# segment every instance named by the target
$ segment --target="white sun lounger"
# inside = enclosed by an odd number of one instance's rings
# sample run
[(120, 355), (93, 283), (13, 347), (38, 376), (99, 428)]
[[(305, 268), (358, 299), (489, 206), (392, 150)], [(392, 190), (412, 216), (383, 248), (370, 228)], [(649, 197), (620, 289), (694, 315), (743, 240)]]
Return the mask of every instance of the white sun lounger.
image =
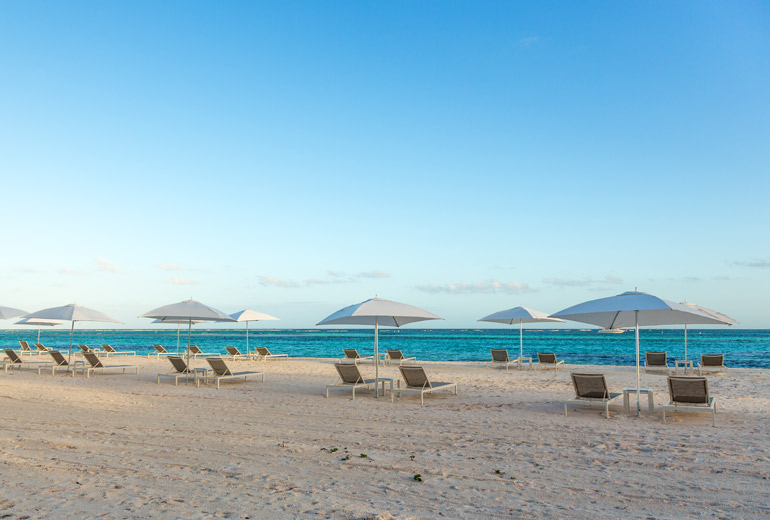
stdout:
[(605, 407), (605, 415), (609, 420), (609, 404), (614, 401), (622, 398), (622, 393), (610, 393), (607, 388), (605, 376), (602, 374), (578, 373), (572, 373), (571, 377), (575, 391), (575, 397), (566, 401), (564, 405), (566, 417), (568, 414), (568, 403), (583, 405), (600, 405)]
[(250, 378), (260, 377), (262, 382), (264, 382), (264, 373), (251, 371), (232, 372), (227, 365), (224, 359), (220, 357), (210, 357), (206, 359), (211, 367), (212, 372), (205, 375), (199, 375), (197, 379), (197, 386), (199, 387), (202, 380), (208, 383), (209, 380), (214, 380), (218, 390), (220, 387), (220, 381), (224, 380), (241, 379), (246, 380)]
[(107, 357), (110, 355), (136, 355), (136, 351), (118, 351), (110, 345), (106, 344), (102, 344), (101, 347), (103, 351), (103, 355)]
[(267, 347), (256, 347), (256, 353), (255, 355), (258, 360), (266, 361), (270, 359), (283, 359), (285, 360), (289, 358), (288, 354), (272, 354)]
[(565, 365), (563, 360), (557, 360), (556, 353), (545, 353), (537, 352), (538, 361), (537, 363), (540, 368), (558, 369)]
[(176, 356), (167, 356), (174, 370), (164, 373), (159, 373), (157, 377), (157, 384), (160, 384), (161, 377), (168, 377), (174, 379), (175, 386), (178, 386), (178, 382), (179, 378), (183, 377), (187, 378), (194, 373), (194, 369), (189, 369), (182, 357)]
[(335, 363), (335, 367), (341, 379), (342, 382), (326, 385), (326, 396), (328, 399), (330, 388), (348, 388), (352, 390), (352, 399), (355, 400), (356, 389), (364, 388), (371, 389), (376, 385), (375, 379), (364, 379), (359, 370), (357, 364), (345, 363)]
[(663, 421), (666, 422), (666, 410), (683, 411), (710, 412), (712, 417), (712, 426), (715, 426), (716, 400), (709, 395), (708, 382), (705, 377), (669, 376), (668, 383), (670, 398), (669, 403), (663, 406)]
[(396, 394), (400, 397), (401, 393), (406, 392), (419, 393), (421, 405), (424, 405), (424, 394), (443, 389), (453, 389), (456, 396), (458, 392), (458, 386), (456, 383), (444, 382), (430, 382), (422, 366), (398, 366), (406, 386), (402, 386), (392, 389), (391, 394), (391, 401), (393, 402)]
[(80, 370), (89, 378), (92, 373), (100, 372), (106, 374), (110, 371), (120, 372), (125, 375), (128, 370), (133, 370), (135, 374), (138, 374), (138, 366), (134, 365), (104, 365), (95, 353), (85, 352), (82, 354), (91, 366), (76, 367), (72, 367), (76, 370)]

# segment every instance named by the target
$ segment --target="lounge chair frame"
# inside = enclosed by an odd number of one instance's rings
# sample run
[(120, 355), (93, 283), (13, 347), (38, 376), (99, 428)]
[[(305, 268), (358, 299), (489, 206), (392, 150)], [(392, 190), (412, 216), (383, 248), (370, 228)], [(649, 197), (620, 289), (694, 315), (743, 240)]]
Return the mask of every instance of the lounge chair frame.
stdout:
[(50, 350), (49, 353), (52, 359), (52, 363), (45, 364), (38, 367), (38, 374), (40, 374), (42, 370), (51, 370), (51, 375), (55, 375), (56, 371), (61, 369), (70, 374), (74, 377), (74, 371), (71, 371), (71, 366), (61, 352), (56, 350)]
[(488, 366), (492, 367), (495, 366), (505, 367), (507, 371), (511, 365), (515, 366), (519, 365), (519, 359), (509, 359), (508, 349), (498, 349), (490, 348), (492, 359)]
[(416, 357), (405, 357), (403, 353), (400, 349), (387, 349), (386, 364), (392, 364), (397, 363), (399, 366), (405, 363), (416, 363)]
[(29, 341), (19, 340), (20, 350), (20, 355), (26, 354), (31, 355), (39, 355), (43, 353), (39, 350), (32, 350), (28, 342)]
[(5, 355), (7, 356), (3, 361), (3, 369), (5, 373), (9, 368), (13, 369), (15, 367), (19, 369), (25, 368), (36, 369), (45, 363), (37, 361), (33, 362), (23, 360), (18, 353), (11, 349), (4, 349)]
[(344, 354), (345, 352), (345, 357), (340, 360), (341, 363), (351, 363), (357, 364), (361, 362), (374, 362), (373, 356), (360, 356), (356, 349), (343, 349)]
[(135, 374), (138, 374), (138, 365), (104, 365), (95, 353), (83, 352), (83, 355), (90, 365), (81, 367), (73, 366), (73, 373), (80, 369), (88, 379), (91, 375), (100, 372), (107, 375), (108, 371), (119, 370), (121, 374), (126, 374), (128, 370), (132, 370), (133, 368)]
[(338, 383), (330, 384), (326, 384), (326, 398), (329, 398), (329, 390), (332, 388), (350, 388), (352, 391), (352, 400), (355, 400), (356, 390), (360, 388), (371, 389), (376, 386), (376, 379), (365, 379), (360, 373), (358, 366), (354, 363), (340, 363), (334, 365), (342, 381)]
[(227, 353), (222, 355), (221, 357), (225, 358), (225, 357), (233, 360), (240, 359), (244, 360), (247, 359), (251, 359), (251, 357), (245, 354), (241, 353), (237, 347), (231, 346), (226, 346), (225, 349)]
[(544, 353), (538, 352), (537, 357), (538, 359), (537, 364), (539, 368), (548, 369), (558, 369), (564, 366), (565, 362), (562, 360), (557, 360), (556, 353)]
[(593, 406), (598, 405), (604, 406), (605, 410), (605, 417), (609, 420), (609, 404), (619, 399), (622, 399), (622, 393), (612, 393), (608, 391), (606, 381), (604, 374), (581, 373), (572, 373), (571, 377), (576, 396), (564, 402), (565, 416), (568, 416), (568, 404), (573, 404)]
[(211, 353), (204, 352), (196, 345), (190, 345), (188, 348), (190, 356), (196, 358), (199, 356), (209, 357), (220, 356), (220, 354), (211, 352)]
[(668, 363), (667, 352), (645, 352), (645, 368), (644, 366), (645, 374), (649, 370), (664, 370), (667, 374), (670, 370)]
[(103, 352), (102, 353), (105, 357), (109, 357), (109, 355), (132, 355), (136, 356), (136, 351), (118, 351), (110, 345), (106, 344), (101, 344), (100, 346)]
[(177, 355), (173, 353), (168, 351), (161, 345), (157, 344), (153, 344), (152, 346), (155, 350), (155, 352), (149, 352), (147, 356), (148, 360), (152, 355), (156, 355), (157, 359), (158, 358), (162, 355), (167, 356)]
[(194, 369), (189, 368), (184, 360), (181, 356), (168, 356), (167, 358), (171, 363), (175, 370), (164, 373), (159, 373), (157, 377), (157, 384), (160, 384), (161, 377), (173, 378), (175, 386), (178, 386), (178, 380), (182, 377), (187, 378), (191, 375), (194, 375)]
[(262, 361), (266, 361), (272, 359), (279, 359), (288, 360), (289, 356), (288, 354), (272, 354), (267, 347), (256, 347), (254, 354), (255, 358)]
[(391, 390), (391, 401), (394, 402), (396, 396), (400, 397), (402, 392), (415, 393), (419, 393), (420, 397), (420, 404), (424, 406), (424, 395), (438, 390), (449, 389), (453, 389), (456, 396), (458, 393), (458, 387), (457, 383), (443, 382), (430, 382), (422, 366), (398, 366), (406, 386), (399, 385), (397, 388)]
[(220, 381), (224, 380), (241, 379), (246, 380), (250, 378), (261, 377), (261, 382), (264, 382), (264, 373), (252, 371), (232, 372), (227, 365), (224, 359), (220, 357), (209, 357), (205, 359), (211, 367), (213, 373), (198, 375), (196, 382), (197, 386), (200, 387), (200, 382), (204, 381), (207, 383), (212, 380), (216, 382), (217, 389), (220, 389)]
[[(668, 376), (668, 382), (670, 402), (663, 406), (663, 422), (666, 423), (666, 410), (683, 411), (710, 412), (712, 419), (712, 427), (715, 427), (716, 399), (710, 396), (708, 388), (708, 382), (705, 377), (695, 376)], [(688, 396), (687, 393), (695, 391)]]
[(697, 365), (699, 375), (702, 375), (703, 371), (712, 371), (717, 372), (726, 371), (728, 368), (724, 364), (724, 354), (703, 354), (701, 357), (701, 362)]

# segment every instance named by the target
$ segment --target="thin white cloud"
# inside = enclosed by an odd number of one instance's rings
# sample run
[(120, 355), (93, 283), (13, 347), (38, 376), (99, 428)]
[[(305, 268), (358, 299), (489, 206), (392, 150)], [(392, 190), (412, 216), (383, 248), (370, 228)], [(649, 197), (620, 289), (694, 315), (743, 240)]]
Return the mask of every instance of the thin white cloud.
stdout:
[(330, 270), (326, 273), (330, 276), (337, 278), (344, 277), (345, 275), (345, 273), (340, 271), (336, 271)]
[(58, 270), (58, 273), (64, 275), (81, 275), (84, 274), (80, 271), (75, 270), (66, 268), (62, 268)]
[(733, 262), (735, 265), (747, 267), (758, 268), (763, 269), (770, 268), (770, 258), (765, 259), (756, 259), (748, 261), (737, 261)]
[(728, 276), (724, 275), (717, 275), (713, 277), (713, 280), (722, 281), (732, 280), (732, 278)]
[(382, 270), (372, 270), (374, 271), (362, 272), (357, 275), (360, 278), (374, 278), (376, 279), (389, 278), (390, 274)]
[(518, 294), (522, 293), (533, 292), (533, 290), (528, 284), (520, 282), (503, 282), (496, 280), (490, 280), (481, 282), (463, 282), (447, 284), (428, 284), (416, 286), (416, 289), (424, 292), (436, 294), (478, 294), (497, 293)]
[(604, 278), (597, 280), (590, 277), (586, 277), (579, 279), (547, 278), (543, 280), (544, 283), (560, 287), (587, 287), (601, 285), (617, 285), (622, 283), (622, 279), (618, 277), (610, 275), (606, 275)]
[(271, 286), (285, 288), (295, 288), (301, 286), (298, 282), (294, 280), (284, 280), (272, 277), (264, 276), (258, 276), (259, 281), (260, 285), (265, 286)]
[(26, 267), (24, 268), (19, 269), (20, 272), (28, 274), (37, 274), (41, 272), (37, 269), (31, 268)]
[(180, 266), (176, 264), (157, 264), (156, 267), (161, 270), (168, 271), (177, 271), (181, 270), (181, 266)]
[(198, 282), (182, 277), (175, 277), (171, 279), (171, 283), (177, 285), (193, 285), (197, 283)]
[(114, 263), (109, 260), (102, 258), (95, 258), (94, 260), (99, 266), (100, 270), (115, 273), (119, 272), (119, 270), (114, 264)]
[(535, 44), (539, 41), (539, 37), (537, 36), (527, 36), (529, 37), (524, 37), (519, 40), (520, 45), (524, 46), (525, 47), (530, 47)]

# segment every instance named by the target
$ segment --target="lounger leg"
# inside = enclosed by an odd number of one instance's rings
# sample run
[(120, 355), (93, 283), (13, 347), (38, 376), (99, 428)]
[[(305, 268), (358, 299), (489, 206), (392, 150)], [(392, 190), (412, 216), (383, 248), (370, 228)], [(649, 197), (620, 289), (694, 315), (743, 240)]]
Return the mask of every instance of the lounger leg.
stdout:
[(566, 401), (564, 405), (565, 413), (565, 417), (568, 417), (568, 407)]
[(326, 397), (328, 400), (329, 394), (329, 389), (327, 386), (326, 391)]
[(666, 423), (666, 409), (664, 406), (663, 411), (663, 421), (665, 425)]
[(352, 393), (352, 400), (355, 400), (355, 386), (353, 386)]
[(160, 380), (160, 375), (158, 375), (157, 379), (157, 383), (159, 386)]
[(715, 413), (716, 411), (715, 406), (712, 410), (712, 427), (715, 427)]
[(609, 419), (610, 418), (609, 413), (609, 402), (605, 403), (605, 414), (607, 419)]
[(424, 393), (422, 392), (420, 393), (421, 399), (421, 405), (424, 405)]

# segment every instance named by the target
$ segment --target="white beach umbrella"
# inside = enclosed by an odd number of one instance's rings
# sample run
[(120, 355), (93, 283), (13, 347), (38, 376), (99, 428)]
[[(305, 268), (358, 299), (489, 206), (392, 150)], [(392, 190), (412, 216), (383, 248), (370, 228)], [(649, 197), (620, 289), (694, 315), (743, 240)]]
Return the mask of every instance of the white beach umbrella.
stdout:
[[(171, 319), (167, 320), (161, 319), (156, 319), (150, 323), (155, 324), (177, 324), (178, 328), (177, 335), (177, 346), (176, 353), (179, 354), (180, 336), (180, 332), (181, 324), (188, 324), (188, 320), (175, 320)], [(192, 325), (196, 324), (201, 323), (201, 321), (193, 320)]]
[(248, 355), (249, 349), (249, 322), (254, 321), (261, 321), (278, 320), (280, 319), (268, 314), (252, 310), (246, 309), (229, 315), (237, 322), (246, 322), (246, 350)]
[(116, 319), (101, 312), (75, 304), (69, 304), (63, 306), (50, 308), (38, 311), (24, 316), (24, 318), (35, 319), (43, 318), (71, 322), (71, 328), (70, 341), (68, 355), (68, 362), (71, 362), (71, 355), (75, 323), (80, 321), (97, 322), (124, 323)]
[[(379, 354), (378, 349), (378, 326), (400, 327), (409, 323), (429, 320), (444, 319), (425, 310), (409, 305), (378, 298), (374, 298), (344, 308), (332, 314), (316, 325), (374, 325), (374, 347), (375, 375), (378, 379)], [(376, 395), (378, 396), (378, 388), (376, 384)]]
[(479, 321), (502, 323), (510, 325), (516, 324), (520, 324), (520, 345), (519, 368), (521, 366), (523, 355), (523, 324), (537, 322), (563, 322), (563, 320), (556, 318), (552, 318), (547, 314), (543, 312), (519, 306), (514, 308), (496, 312), (478, 320)]
[(193, 322), (198, 321), (225, 322), (232, 322), (236, 321), (226, 314), (214, 308), (194, 300), (188, 300), (160, 307), (147, 312), (138, 317), (145, 318), (159, 319), (166, 322), (175, 322), (180, 321), (188, 323), (188, 338), (187, 363), (189, 368), (190, 357), (191, 329)]
[(28, 314), (29, 312), (18, 309), (4, 306), (0, 305), (0, 319), (10, 319)]
[[(681, 302), (688, 307), (695, 309), (707, 314), (720, 322), (721, 324), (729, 326), (739, 323), (736, 320), (724, 314), (714, 310), (706, 308), (690, 302)], [(684, 325), (684, 360), (687, 361), (687, 335), (688, 331), (686, 322)]]
[(37, 343), (40, 343), (40, 335), (41, 327), (51, 327), (64, 324), (59, 320), (37, 318), (39, 319), (31, 318), (24, 318), (14, 323), (18, 325), (34, 326), (38, 327)]
[(683, 324), (720, 324), (718, 320), (699, 310), (645, 293), (636, 291), (629, 291), (616, 296), (602, 298), (581, 303), (558, 312), (550, 316), (579, 322), (597, 325), (607, 329), (626, 327), (635, 327), (637, 396), (637, 413), (640, 414), (640, 407), (639, 403), (640, 389), (639, 326), (649, 326)]

